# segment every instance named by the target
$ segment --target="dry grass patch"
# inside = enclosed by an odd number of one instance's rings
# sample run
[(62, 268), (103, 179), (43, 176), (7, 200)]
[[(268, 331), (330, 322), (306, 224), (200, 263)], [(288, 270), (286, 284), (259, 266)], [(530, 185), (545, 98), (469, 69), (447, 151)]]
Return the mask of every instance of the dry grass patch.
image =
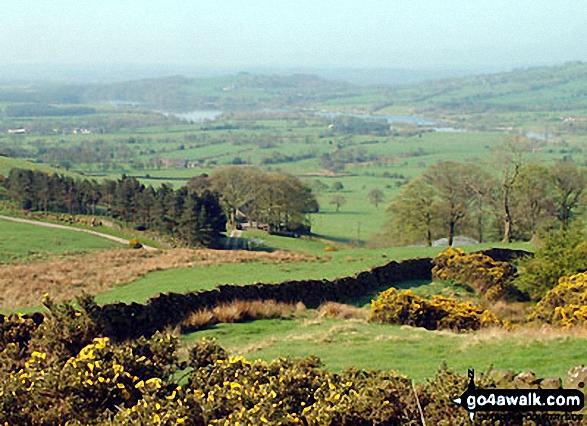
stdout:
[(199, 310), (193, 313), (185, 320), (180, 325), (182, 334), (205, 329), (219, 323), (234, 323), (251, 321), (261, 319), (268, 319), (279, 318), (283, 319), (290, 318), (296, 315), (300, 315), (307, 309), (302, 303), (292, 304), (283, 303), (272, 300), (254, 300), (250, 301), (239, 300), (226, 304), (222, 304), (210, 309)]
[(227, 263), (261, 262), (270, 263), (306, 262), (324, 260), (319, 257), (280, 251), (269, 253), (264, 252), (180, 249), (149, 252), (142, 250), (117, 249), (100, 251), (74, 256), (65, 256), (56, 260), (8, 264), (0, 264), (0, 307), (4, 309), (19, 308), (38, 305), (43, 295), (49, 292), (56, 301), (71, 299), (83, 293), (96, 294), (112, 288), (135, 280), (150, 272), (169, 269)]
[(566, 329), (550, 326), (539, 326), (526, 325), (510, 329), (500, 328), (492, 328), (482, 329), (472, 333), (467, 334), (467, 338), (462, 343), (459, 347), (463, 350), (476, 345), (483, 345), (489, 342), (501, 341), (507, 339), (511, 339), (523, 345), (529, 346), (538, 342), (541, 342), (546, 344), (551, 343), (556, 340), (574, 338), (587, 338), (587, 329), (583, 327), (577, 327)]
[(353, 319), (367, 321), (369, 318), (370, 314), (369, 310), (357, 307), (350, 305), (333, 302), (326, 302), (320, 306), (317, 310), (318, 314), (322, 317), (333, 318), (344, 320), (348, 320)]

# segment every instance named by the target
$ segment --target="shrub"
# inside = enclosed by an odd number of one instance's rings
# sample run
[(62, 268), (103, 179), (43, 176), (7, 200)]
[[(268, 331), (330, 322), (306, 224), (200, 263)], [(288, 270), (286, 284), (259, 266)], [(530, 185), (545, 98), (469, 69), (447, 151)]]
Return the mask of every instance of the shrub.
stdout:
[(139, 242), (137, 238), (131, 238), (128, 243), (129, 247), (135, 249), (139, 249), (143, 247), (141, 243)]
[(565, 328), (580, 325), (587, 325), (587, 272), (574, 275), (563, 277), (559, 279), (559, 284), (545, 295), (530, 315), (528, 320), (555, 325), (559, 325)]
[(430, 330), (445, 329), (451, 329), (456, 331), (467, 330), (476, 330), (482, 327), (503, 325), (492, 313), (478, 305), (468, 302), (460, 302), (455, 299), (436, 295), (431, 299), (426, 299), (415, 295), (409, 290), (403, 290), (399, 291), (394, 288), (390, 288), (379, 295), (378, 299), (372, 302), (370, 321), (398, 324), (402, 324), (425, 328)]
[(438, 255), (433, 261), (434, 265), (432, 273), (434, 279), (458, 281), (471, 287), (477, 293), (489, 301), (495, 301), (505, 299), (523, 300), (528, 298), (511, 285), (516, 269), (508, 263), (496, 261), (480, 252), (467, 254), (462, 249), (450, 247)]
[[(165, 334), (118, 343), (104, 336), (89, 338), (97, 330), (87, 313), (93, 309), (89, 300), (81, 301), (84, 308), (75, 311), (70, 304), (53, 304), (47, 300), (51, 315), (38, 329), (24, 317), (2, 317), (1, 337), (4, 344), (0, 351), (0, 424), (32, 425), (62, 424), (73, 425), (172, 425), (303, 424), (310, 426), (329, 425), (379, 425), (420, 424), (420, 407), (428, 424), (447, 425), (470, 425), (467, 412), (453, 403), (452, 399), (466, 388), (466, 378), (442, 366), (433, 379), (421, 385), (415, 385), (408, 379), (391, 372), (363, 371), (352, 368), (339, 373), (324, 370), (319, 359), (312, 357), (299, 359), (281, 358), (270, 363), (259, 360), (251, 362), (241, 357), (231, 357), (212, 338), (197, 341), (189, 354), (189, 368), (177, 359), (177, 339)], [(477, 386), (488, 388), (496, 386), (491, 377), (478, 375)], [(59, 349), (59, 355), (51, 351), (53, 347)], [(16, 346), (23, 351), (13, 351)]]
[(518, 264), (519, 276), (514, 283), (520, 288), (529, 292), (532, 298), (537, 300), (544, 296), (547, 292), (555, 287), (561, 277), (576, 274), (587, 270), (587, 246), (582, 232), (576, 230), (560, 231), (547, 235), (542, 244), (536, 252), (534, 257), (523, 260)]

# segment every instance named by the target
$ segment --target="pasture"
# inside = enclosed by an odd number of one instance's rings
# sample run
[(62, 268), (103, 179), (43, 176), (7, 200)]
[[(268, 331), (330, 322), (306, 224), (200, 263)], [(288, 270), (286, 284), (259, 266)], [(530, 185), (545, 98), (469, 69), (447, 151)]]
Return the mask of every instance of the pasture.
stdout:
[(320, 318), (315, 311), (308, 311), (305, 317), (288, 320), (275, 319), (233, 324), (219, 324), (212, 329), (196, 332), (182, 337), (183, 345), (188, 346), (196, 339), (204, 337), (216, 337), (219, 343), (233, 354), (241, 354), (250, 359), (272, 360), (283, 356), (318, 356), (329, 370), (339, 371), (348, 368), (392, 370), (418, 381), (431, 378), (442, 362), (447, 362), (449, 367), (464, 374), (469, 367), (484, 372), (491, 367), (496, 370), (510, 369), (516, 372), (531, 370), (541, 377), (563, 377), (571, 366), (585, 363), (584, 347), (587, 342), (587, 333), (557, 331), (526, 328), (512, 331), (498, 330), (485, 330), (469, 333), (458, 333), (384, 324), (374, 324), (361, 321)]
[(120, 244), (100, 237), (81, 232), (67, 230), (42, 227), (30, 224), (18, 223), (0, 219), (0, 263), (24, 260), (31, 261), (37, 259), (42, 259), (52, 255), (79, 254), (92, 250), (99, 250), (120, 247)]

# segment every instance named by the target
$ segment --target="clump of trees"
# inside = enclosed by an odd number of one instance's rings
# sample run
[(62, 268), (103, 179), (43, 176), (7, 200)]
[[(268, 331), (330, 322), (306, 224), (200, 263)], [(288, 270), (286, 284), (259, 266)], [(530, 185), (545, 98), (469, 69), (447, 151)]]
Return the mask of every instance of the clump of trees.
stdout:
[(220, 195), (221, 202), (231, 224), (235, 225), (239, 222), (246, 221), (268, 226), (270, 232), (290, 234), (308, 234), (310, 230), (310, 223), (307, 214), (318, 212), (319, 208), (317, 201), (310, 188), (304, 184), (295, 176), (281, 173), (265, 172), (253, 167), (228, 166), (217, 170), (209, 176), (199, 177), (193, 179), (188, 183), (188, 187), (199, 188), (209, 188)]
[(74, 214), (105, 214), (128, 223), (136, 224), (137, 228), (155, 230), (171, 236), (183, 244), (190, 246), (215, 246), (226, 229), (226, 217), (223, 211), (217, 194), (207, 189), (199, 191), (185, 187), (175, 190), (164, 184), (156, 189), (141, 183), (135, 178), (123, 175), (121, 179), (99, 182), (92, 180), (83, 180), (38, 171), (15, 168), (11, 170), (3, 184), (12, 200), (25, 210)]
[(572, 222), (582, 211), (582, 202), (587, 184), (584, 170), (571, 162), (560, 162), (550, 165), (511, 163), (499, 179), (473, 164), (448, 161), (430, 166), (421, 176), (413, 180), (394, 197), (387, 208), (390, 218), (387, 230), (396, 244), (432, 243), (435, 239), (446, 237), (451, 246), (457, 233), (468, 235), (482, 242), (488, 239), (501, 239), (505, 242), (516, 240), (532, 240), (544, 229), (568, 229)]

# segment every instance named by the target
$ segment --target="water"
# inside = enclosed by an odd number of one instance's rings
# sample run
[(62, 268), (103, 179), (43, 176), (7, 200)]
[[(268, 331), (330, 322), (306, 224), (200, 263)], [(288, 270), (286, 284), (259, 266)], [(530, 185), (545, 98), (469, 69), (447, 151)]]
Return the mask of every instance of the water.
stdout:
[(144, 104), (141, 102), (130, 101), (120, 100), (112, 100), (108, 101), (103, 101), (102, 104), (116, 106), (140, 106)]
[(217, 119), (224, 112), (215, 110), (194, 110), (194, 111), (179, 113), (157, 111), (167, 116), (172, 116), (191, 123), (201, 123), (205, 121), (213, 121)]
[(525, 136), (529, 138), (538, 140), (543, 141), (549, 141), (554, 135), (550, 133), (546, 133), (534, 132), (530, 131), (525, 133)]
[(349, 113), (331, 112), (319, 111), (314, 113), (316, 115), (329, 118), (341, 116), (351, 116), (367, 120), (386, 120), (389, 124), (396, 123), (413, 124), (421, 126), (428, 126), (442, 124), (441, 122), (430, 120), (420, 116), (389, 115), (381, 115), (363, 114)]
[(449, 127), (440, 127), (439, 128), (435, 128), (433, 129), (437, 132), (452, 133), (466, 133), (467, 131), (466, 129)]

